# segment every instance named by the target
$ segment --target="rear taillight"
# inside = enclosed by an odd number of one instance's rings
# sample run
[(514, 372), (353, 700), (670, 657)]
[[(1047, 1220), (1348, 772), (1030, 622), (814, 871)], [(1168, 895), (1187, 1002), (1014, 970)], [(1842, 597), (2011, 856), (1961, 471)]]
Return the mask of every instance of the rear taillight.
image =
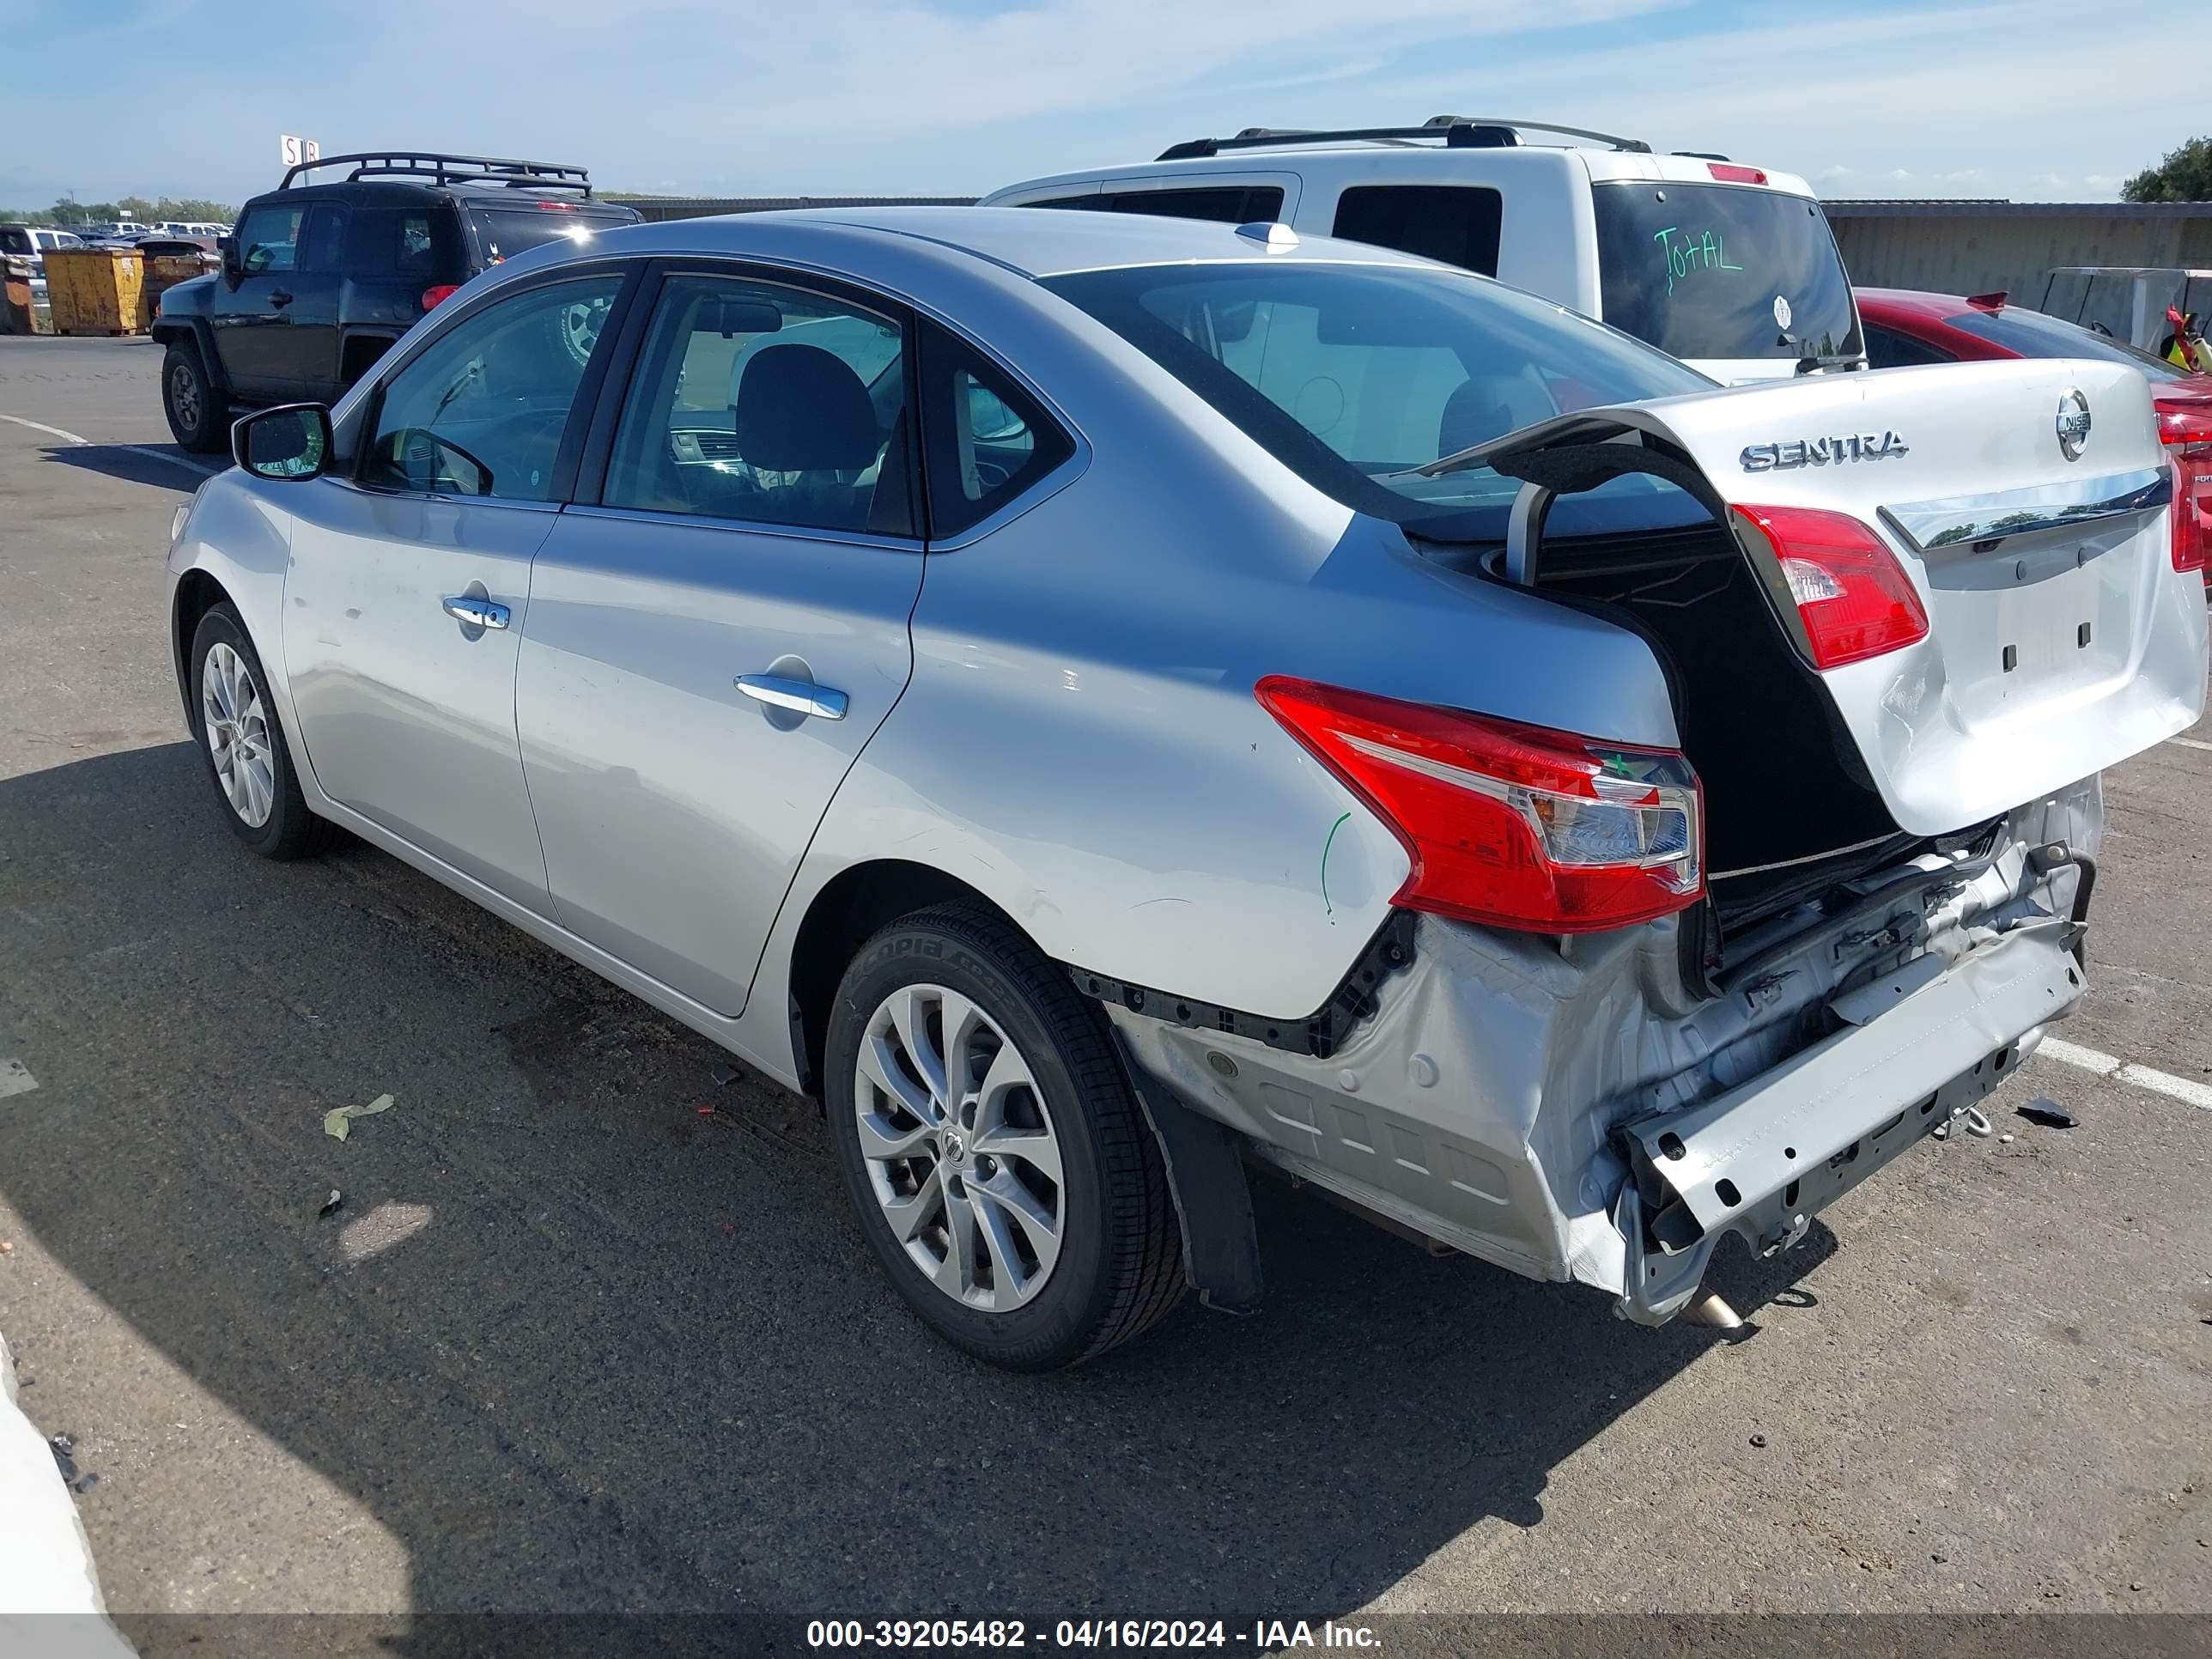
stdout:
[(1498, 927), (1547, 933), (1589, 932), (1638, 923), (1686, 908), (1705, 892), (1699, 787), (1687, 760), (1674, 750), (1626, 746), (1284, 677), (1267, 677), (1255, 688), (1257, 699), (1291, 734), (1379, 815), (1403, 844), (1413, 867), (1394, 902), (1401, 906)]
[(1769, 182), (1767, 174), (1762, 170), (1742, 165), (1722, 162), (1710, 162), (1709, 173), (1717, 181), (1764, 185)]
[(2159, 411), (2160, 431), (2174, 465), (2175, 498), (2171, 509), (2172, 565), (2178, 572), (2203, 572), (2212, 568), (2212, 415), (2191, 410), (2168, 409)]
[(458, 291), (459, 284), (440, 284), (425, 289), (421, 296), (421, 307), (426, 313), (433, 309)]
[(1907, 574), (1868, 526), (1847, 514), (1812, 508), (1737, 505), (1733, 510), (1743, 524), (1764, 537), (1772, 547), (1803, 624), (1815, 668), (1828, 670), (1894, 651), (1925, 638), (1929, 631), (1926, 611)]

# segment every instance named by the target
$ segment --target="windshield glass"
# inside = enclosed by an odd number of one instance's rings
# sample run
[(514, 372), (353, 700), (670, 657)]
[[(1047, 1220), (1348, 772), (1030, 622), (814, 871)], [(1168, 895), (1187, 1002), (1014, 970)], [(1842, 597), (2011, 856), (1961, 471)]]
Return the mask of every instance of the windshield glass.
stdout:
[(1818, 204), (1801, 197), (1760, 187), (1638, 182), (1594, 186), (1603, 319), (1680, 358), (1733, 360), (1858, 355), (1861, 344), (1849, 284), (1830, 229)]
[(564, 209), (471, 209), (484, 263), (495, 264), (564, 235), (585, 245), (596, 233), (635, 222), (628, 212), (617, 215)]
[[(1439, 540), (1489, 539), (1498, 536), (1518, 483), (1483, 467), (1426, 478), (1409, 470), (1564, 412), (1710, 389), (1713, 383), (1680, 363), (1556, 306), (1469, 274), (1417, 267), (1239, 263), (1091, 270), (1042, 282), (1145, 352), (1303, 478), (1343, 503)], [(1654, 495), (1653, 482), (1637, 477), (1607, 486), (1587, 499)]]
[(1994, 311), (1972, 310), (1945, 319), (1947, 325), (2029, 358), (2065, 357), (2117, 362), (2136, 368), (2156, 383), (2202, 380), (2153, 354), (2108, 336), (2038, 313), (2007, 307)]

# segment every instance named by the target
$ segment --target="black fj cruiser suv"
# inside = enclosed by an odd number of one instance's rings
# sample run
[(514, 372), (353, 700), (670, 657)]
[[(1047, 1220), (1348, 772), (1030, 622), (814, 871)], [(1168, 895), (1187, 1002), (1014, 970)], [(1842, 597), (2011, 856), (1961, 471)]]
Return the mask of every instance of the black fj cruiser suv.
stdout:
[[(165, 289), (150, 332), (167, 348), (162, 368), (163, 409), (179, 445), (196, 452), (224, 448), (234, 406), (301, 400), (332, 402), (417, 319), (485, 267), (561, 235), (582, 236), (638, 220), (635, 210), (595, 199), (584, 167), (450, 155), (377, 152), (327, 157), (289, 168), (276, 190), (246, 203), (233, 234), (221, 240), (222, 270)], [(348, 167), (341, 180), (315, 184), (307, 174)]]

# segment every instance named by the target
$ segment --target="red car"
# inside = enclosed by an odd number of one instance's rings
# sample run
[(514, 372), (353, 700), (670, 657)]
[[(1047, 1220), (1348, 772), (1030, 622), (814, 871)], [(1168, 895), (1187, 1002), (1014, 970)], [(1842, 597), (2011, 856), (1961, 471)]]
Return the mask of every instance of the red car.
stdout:
[(2122, 362), (2139, 369), (2148, 381), (2164, 440), (2174, 459), (2176, 473), (2173, 558), (2177, 568), (2203, 570), (2212, 585), (2212, 374), (2192, 373), (2128, 343), (2025, 307), (2008, 305), (2002, 293), (1962, 297), (1917, 291), (1863, 288), (1855, 289), (1867, 354), (1872, 368), (2013, 358), (2081, 358)]

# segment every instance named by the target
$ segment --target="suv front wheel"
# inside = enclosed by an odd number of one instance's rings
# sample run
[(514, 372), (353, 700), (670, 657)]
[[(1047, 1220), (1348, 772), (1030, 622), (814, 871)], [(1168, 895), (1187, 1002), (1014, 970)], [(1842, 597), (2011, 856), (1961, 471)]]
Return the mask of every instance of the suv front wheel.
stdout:
[(1183, 1291), (1180, 1233), (1162, 1158), (1100, 1012), (1026, 938), (988, 909), (953, 904), (897, 921), (867, 941), (846, 971), (826, 1032), (823, 1080), (830, 1136), (865, 1237), (902, 1297), (941, 1337), (989, 1364), (1032, 1372), (1079, 1364), (1141, 1333), (1176, 1305)]
[(190, 453), (211, 453), (222, 449), (228, 442), (230, 415), (226, 398), (210, 384), (196, 343), (181, 340), (168, 346), (161, 368), (162, 402), (165, 416), (179, 446)]

